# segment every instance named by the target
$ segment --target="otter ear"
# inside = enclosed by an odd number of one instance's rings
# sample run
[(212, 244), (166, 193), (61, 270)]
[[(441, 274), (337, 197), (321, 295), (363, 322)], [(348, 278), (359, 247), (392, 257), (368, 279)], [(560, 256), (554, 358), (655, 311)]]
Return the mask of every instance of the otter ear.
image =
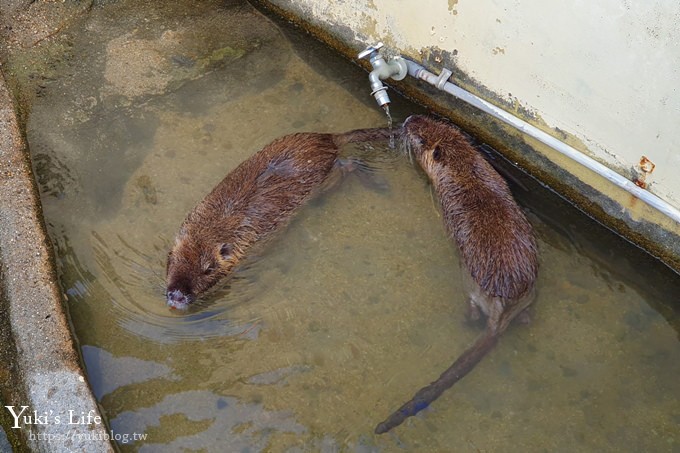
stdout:
[(442, 152), (439, 146), (436, 146), (433, 151), (432, 156), (435, 162), (439, 162), (442, 158)]
[(230, 259), (233, 252), (233, 247), (229, 244), (225, 243), (221, 245), (220, 250), (220, 254), (222, 258), (226, 260)]

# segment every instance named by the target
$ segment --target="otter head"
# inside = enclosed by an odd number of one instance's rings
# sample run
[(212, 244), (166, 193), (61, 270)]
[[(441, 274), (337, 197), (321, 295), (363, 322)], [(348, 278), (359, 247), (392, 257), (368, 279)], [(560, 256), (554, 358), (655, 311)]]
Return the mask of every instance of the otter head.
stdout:
[(412, 115), (406, 119), (402, 127), (405, 144), (410, 154), (414, 156), (421, 166), (428, 174), (433, 175), (437, 173), (437, 169), (445, 165), (447, 161), (451, 159), (450, 150), (456, 148), (449, 143), (453, 135), (459, 133), (449, 123), (429, 117), (421, 115)]
[(186, 309), (198, 297), (214, 285), (221, 279), (228, 275), (238, 262), (238, 258), (234, 251), (234, 245), (194, 237), (197, 235), (188, 235), (181, 231), (176, 240), (175, 245), (168, 255), (167, 263), (166, 292), (168, 307), (176, 309)]

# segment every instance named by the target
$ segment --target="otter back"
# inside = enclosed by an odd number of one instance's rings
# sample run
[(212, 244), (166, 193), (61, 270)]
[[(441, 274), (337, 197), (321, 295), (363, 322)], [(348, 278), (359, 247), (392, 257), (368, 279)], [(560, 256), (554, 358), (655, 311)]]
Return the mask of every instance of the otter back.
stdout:
[(339, 145), (362, 140), (384, 139), (390, 134), (385, 128), (352, 131), (342, 134), (298, 133), (279, 138), (242, 163), (221, 181), (189, 214), (181, 226), (173, 248), (168, 255), (167, 268), (167, 304), (173, 308), (184, 308), (220, 280), (230, 274), (234, 267), (245, 257), (252, 245), (266, 238), (286, 224), (294, 213), (324, 182), (335, 165), (339, 152)]

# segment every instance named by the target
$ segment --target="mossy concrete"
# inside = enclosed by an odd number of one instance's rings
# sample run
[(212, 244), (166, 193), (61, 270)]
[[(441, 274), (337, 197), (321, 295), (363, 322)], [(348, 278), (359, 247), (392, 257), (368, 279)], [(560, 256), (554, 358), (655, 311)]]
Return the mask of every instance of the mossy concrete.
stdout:
[[(0, 421), (7, 438), (0, 439), (0, 451), (6, 451), (6, 443), (10, 443), (15, 451), (83, 451), (104, 452), (113, 451), (104, 421), (83, 425), (70, 423), (69, 415), (92, 414), (100, 416), (98, 405), (88, 385), (71, 332), (69, 319), (55, 272), (53, 249), (46, 232), (25, 138), (23, 124), (31, 102), (20, 103), (17, 97), (24, 98), (26, 92), (10, 89), (6, 79), (7, 54), (14, 52), (31, 59), (36, 44), (48, 39), (59, 31), (60, 24), (68, 23), (89, 9), (91, 2), (36, 2), (24, 0), (0, 0), (0, 65), (0, 128), (0, 403)], [(39, 415), (40, 419), (31, 424), (19, 420), (19, 428), (13, 428), (15, 418), (5, 406), (12, 406), (16, 415), (27, 405), (22, 415)]]
[(11, 365), (0, 369), (4, 406), (13, 406), (17, 415), (23, 406), (28, 406), (23, 415), (34, 412), (41, 417), (41, 423), (27, 424), (20, 420), (17, 430), (24, 443), (22, 447), (38, 452), (75, 451), (102, 452), (113, 451), (108, 439), (105, 423), (77, 424), (71, 423), (70, 415), (93, 414), (100, 416), (97, 403), (86, 381), (72, 336), (55, 272), (52, 246), (45, 231), (37, 189), (35, 185), (24, 137), (18, 121), (14, 102), (0, 71), (0, 183), (0, 237), (1, 309), (4, 324), (10, 323), (11, 339), (3, 349), (2, 363)]

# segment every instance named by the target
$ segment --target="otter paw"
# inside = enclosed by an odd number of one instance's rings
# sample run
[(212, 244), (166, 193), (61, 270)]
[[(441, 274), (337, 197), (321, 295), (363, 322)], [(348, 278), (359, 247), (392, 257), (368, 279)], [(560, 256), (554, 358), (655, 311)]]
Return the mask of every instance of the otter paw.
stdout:
[(471, 322), (476, 322), (480, 320), (481, 318), (481, 312), (479, 308), (474, 302), (470, 301), (469, 300), (468, 306), (467, 319)]
[(528, 325), (531, 323), (532, 319), (532, 315), (528, 308), (526, 308), (517, 315), (516, 320), (517, 323), (523, 325)]

